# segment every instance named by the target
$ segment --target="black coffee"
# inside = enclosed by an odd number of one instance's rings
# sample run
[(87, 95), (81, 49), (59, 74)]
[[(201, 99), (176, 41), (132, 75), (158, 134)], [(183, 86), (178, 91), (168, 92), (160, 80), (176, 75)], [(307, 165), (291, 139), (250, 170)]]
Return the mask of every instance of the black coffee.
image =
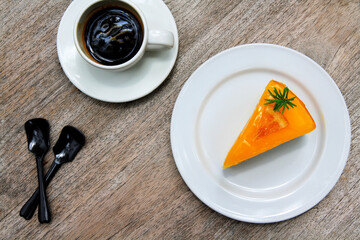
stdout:
[(129, 60), (136, 55), (140, 48), (143, 40), (143, 32), (142, 27), (138, 19), (129, 11), (123, 8), (111, 7), (100, 10), (90, 17), (90, 18), (86, 25), (84, 36), (85, 43), (88, 51), (93, 58), (100, 63), (106, 65), (115, 65), (123, 63)]

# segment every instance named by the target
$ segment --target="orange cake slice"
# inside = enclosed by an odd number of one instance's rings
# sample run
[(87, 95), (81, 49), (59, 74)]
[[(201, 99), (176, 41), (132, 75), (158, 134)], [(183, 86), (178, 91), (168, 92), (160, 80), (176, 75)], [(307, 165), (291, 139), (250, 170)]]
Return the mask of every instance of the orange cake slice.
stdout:
[[(222, 168), (227, 168), (235, 165), (257, 155), (269, 150), (281, 144), (310, 132), (316, 128), (316, 124), (302, 101), (282, 83), (272, 80), (267, 85), (264, 92), (251, 117), (240, 134), (228, 153)], [(286, 101), (284, 107), (284, 98)]]

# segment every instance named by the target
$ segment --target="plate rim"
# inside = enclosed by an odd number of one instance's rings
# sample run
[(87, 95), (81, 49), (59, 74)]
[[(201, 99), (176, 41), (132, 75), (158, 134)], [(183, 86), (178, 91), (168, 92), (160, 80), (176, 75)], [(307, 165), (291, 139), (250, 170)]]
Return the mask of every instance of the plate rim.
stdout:
[[(284, 46), (267, 43), (253, 43), (249, 44), (244, 44), (233, 47), (220, 52), (211, 57), (199, 66), (186, 81), (179, 94), (174, 105), (171, 120), (170, 139), (172, 152), (176, 166), (184, 182), (196, 197), (206, 205), (217, 212), (232, 219), (252, 223), (270, 223), (282, 221), (295, 217), (311, 209), (328, 195), (338, 181), (345, 167), (350, 152), (351, 140), (351, 127), (349, 114), (344, 97), (335, 82), (331, 77), (321, 66), (308, 56), (295, 50)], [(318, 197), (312, 198), (296, 210), (290, 211), (292, 214), (287, 213), (284, 217), (273, 216), (262, 218), (247, 216), (242, 215), (238, 213), (233, 213), (229, 210), (222, 207), (200, 195), (193, 187), (185, 173), (180, 161), (181, 161), (180, 157), (174, 144), (175, 140), (174, 125), (175, 119), (177, 116), (177, 111), (179, 103), (182, 99), (184, 94), (191, 84), (192, 78), (195, 75), (210, 62), (214, 61), (220, 56), (241, 48), (247, 48), (249, 47), (262, 47), (279, 48), (290, 52), (299, 56), (313, 65), (325, 75), (327, 79), (330, 79), (329, 83), (335, 89), (340, 100), (344, 107), (345, 112), (344, 121), (345, 132), (344, 133), (344, 147), (342, 150), (341, 159), (341, 165), (337, 166), (335, 175), (327, 185), (323, 190), (317, 193)]]

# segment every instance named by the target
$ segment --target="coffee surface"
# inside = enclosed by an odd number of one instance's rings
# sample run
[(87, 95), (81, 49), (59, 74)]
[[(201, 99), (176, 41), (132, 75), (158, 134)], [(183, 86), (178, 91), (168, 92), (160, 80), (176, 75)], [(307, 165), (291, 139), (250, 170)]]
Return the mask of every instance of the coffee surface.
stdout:
[(101, 64), (108, 65), (115, 65), (123, 63), (129, 60), (136, 55), (140, 48), (143, 40), (143, 32), (142, 27), (138, 19), (129, 11), (125, 9), (112, 7), (103, 9), (95, 13), (87, 22), (84, 36), (87, 49), (92, 57)]

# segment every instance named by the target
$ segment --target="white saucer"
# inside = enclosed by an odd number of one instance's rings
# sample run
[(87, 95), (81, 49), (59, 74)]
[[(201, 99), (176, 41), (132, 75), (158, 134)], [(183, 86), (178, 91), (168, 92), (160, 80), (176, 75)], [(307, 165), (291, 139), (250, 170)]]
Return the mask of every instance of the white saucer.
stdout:
[[(310, 209), (328, 194), (339, 178), (344, 168), (349, 153), (351, 136), (349, 116), (343, 96), (330, 76), (314, 61), (302, 54), (289, 48), (268, 44), (248, 44), (229, 49), (209, 59), (195, 71), (184, 85), (175, 104), (171, 122), (171, 145), (177, 167), (183, 179), (194, 194), (202, 201), (217, 212), (234, 219), (256, 223), (265, 223), (281, 221), (294, 217)], [(223, 170), (222, 166), (227, 153), (252, 113), (267, 84), (272, 78), (287, 85), (305, 104), (317, 125), (314, 131), (284, 144), (233, 167)]]
[(148, 94), (157, 88), (166, 78), (174, 66), (178, 51), (178, 34), (175, 21), (168, 7), (160, 0), (150, 0), (146, 1), (140, 0), (132, 0), (143, 12), (148, 22), (149, 29), (166, 30), (174, 33), (174, 48), (157, 51), (146, 52), (143, 58), (135, 66), (128, 70), (121, 72), (110, 72), (99, 69), (90, 65), (81, 57), (77, 51), (73, 41), (73, 28), (75, 20), (81, 9), (90, 2), (94, 2), (97, 0), (75, 0), (69, 5), (62, 18), (59, 27), (57, 37), (57, 50), (60, 63), (65, 73), (71, 82), (80, 90), (87, 95), (96, 99), (108, 102), (126, 102), (138, 99)]

